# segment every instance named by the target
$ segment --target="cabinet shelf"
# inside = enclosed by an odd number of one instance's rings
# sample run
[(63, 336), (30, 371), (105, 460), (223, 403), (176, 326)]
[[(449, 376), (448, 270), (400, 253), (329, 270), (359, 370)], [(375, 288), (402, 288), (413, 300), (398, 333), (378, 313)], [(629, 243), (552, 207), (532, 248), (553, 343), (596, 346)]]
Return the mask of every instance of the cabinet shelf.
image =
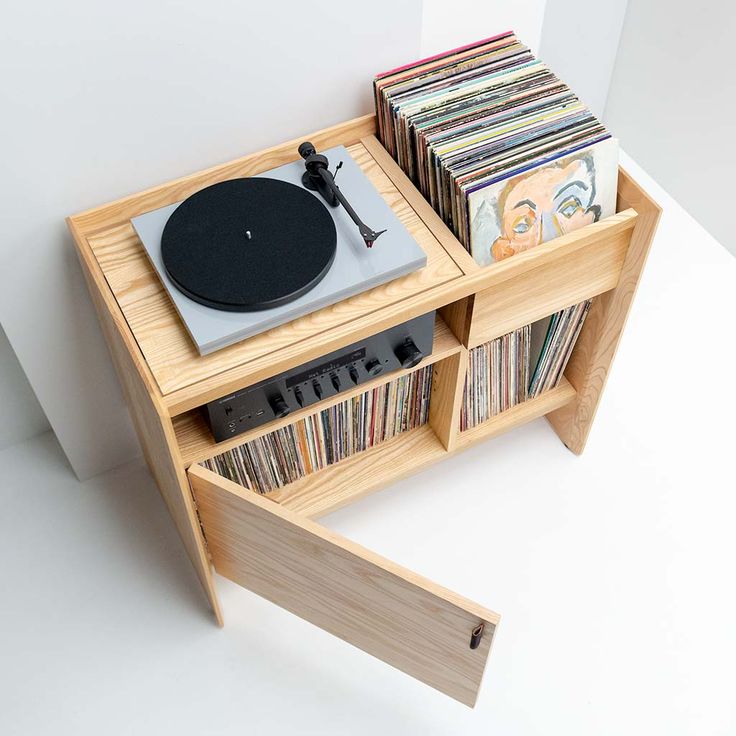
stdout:
[(567, 379), (563, 376), (558, 386), (548, 390), (536, 397), (525, 401), (498, 414), (470, 429), (458, 433), (456, 448), (462, 450), (484, 440), (489, 439), (558, 409), (574, 401), (576, 397), (576, 391)]
[(440, 460), (448, 453), (429, 424), (406, 432), (298, 480), (265, 496), (281, 505), (306, 517), (315, 518), (336, 510), (397, 480), (410, 475)]
[(576, 391), (564, 377), (559, 386), (501, 413), (472, 429), (460, 433), (453, 450), (447, 451), (429, 424), (401, 434), (378, 445), (304, 477), (282, 488), (266, 494), (266, 498), (306, 517), (315, 518), (334, 511), (407, 476), (414, 474), (440, 460), (484, 440), (501, 434), (564, 406), (575, 399)]
[(214, 439), (198, 408), (191, 410), (173, 419), (174, 429), (184, 467), (209, 458), (295, 422), (303, 418), (379, 386), (389, 381), (445, 359), (462, 350), (460, 343), (439, 314), (435, 318), (433, 352), (412, 369), (394, 371), (389, 375), (382, 375), (333, 396), (292, 413), (285, 417), (218, 443)]

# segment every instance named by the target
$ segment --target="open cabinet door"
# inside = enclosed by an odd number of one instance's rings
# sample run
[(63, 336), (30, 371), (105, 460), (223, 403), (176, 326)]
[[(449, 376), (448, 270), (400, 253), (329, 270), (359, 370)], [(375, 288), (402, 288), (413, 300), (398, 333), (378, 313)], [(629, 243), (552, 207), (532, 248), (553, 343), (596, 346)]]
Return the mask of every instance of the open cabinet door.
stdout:
[(469, 706), (475, 704), (499, 615), (437, 585), (295, 513), (196, 464), (188, 472), (214, 566), (218, 573)]

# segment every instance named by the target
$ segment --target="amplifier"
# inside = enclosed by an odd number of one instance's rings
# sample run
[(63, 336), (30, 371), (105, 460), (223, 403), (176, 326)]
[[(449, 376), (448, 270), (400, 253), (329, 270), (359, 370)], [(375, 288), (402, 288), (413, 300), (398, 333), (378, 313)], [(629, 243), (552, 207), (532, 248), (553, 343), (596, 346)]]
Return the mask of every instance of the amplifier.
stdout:
[(432, 311), (287, 371), (207, 404), (202, 410), (216, 441), (221, 441), (260, 426), (361, 384), (380, 375), (415, 366), (426, 356), (432, 353), (435, 315)]

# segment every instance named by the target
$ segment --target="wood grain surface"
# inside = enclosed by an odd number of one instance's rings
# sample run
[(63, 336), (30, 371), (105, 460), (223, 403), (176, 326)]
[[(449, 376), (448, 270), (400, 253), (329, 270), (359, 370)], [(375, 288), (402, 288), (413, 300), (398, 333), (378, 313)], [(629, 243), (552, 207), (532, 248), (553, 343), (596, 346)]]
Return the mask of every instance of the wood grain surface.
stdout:
[(578, 454), (583, 451), (617, 350), (653, 239), (662, 209), (621, 169), (618, 184), (618, 208), (633, 208), (638, 213), (617, 286), (594, 300), (566, 370), (566, 376), (577, 392), (575, 401), (549, 415), (548, 419), (568, 448)]
[[(172, 414), (176, 414), (332, 350), (336, 347), (382, 329), (393, 321), (374, 318), (378, 311), (462, 276), (461, 271), (360, 143), (347, 149), (427, 255), (427, 264), (423, 269), (203, 357), (199, 355), (149, 260), (131, 224), (127, 221), (89, 237), (89, 242)], [(393, 324), (402, 321), (403, 310), (397, 310)]]
[(466, 348), (462, 348), (460, 352), (445, 360), (435, 364), (430, 405), (429, 424), (446, 450), (454, 449), (460, 417), (460, 411), (468, 359), (468, 352)]
[[(474, 706), (499, 615), (438, 585), (309, 520), (196, 465), (188, 471), (216, 570), (235, 582), (469, 706)], [(478, 648), (470, 649), (471, 632), (482, 623), (485, 629)]]
[[(548, 258), (536, 268), (533, 274), (521, 273), (506, 280), (501, 288), (495, 287), (476, 293), (468, 346), (474, 347), (575, 304), (614, 288), (618, 283), (637, 217), (633, 210), (628, 209), (606, 219), (606, 229), (595, 238), (581, 230), (574, 232), (567, 245), (555, 259)], [(524, 256), (523, 252), (508, 260)]]

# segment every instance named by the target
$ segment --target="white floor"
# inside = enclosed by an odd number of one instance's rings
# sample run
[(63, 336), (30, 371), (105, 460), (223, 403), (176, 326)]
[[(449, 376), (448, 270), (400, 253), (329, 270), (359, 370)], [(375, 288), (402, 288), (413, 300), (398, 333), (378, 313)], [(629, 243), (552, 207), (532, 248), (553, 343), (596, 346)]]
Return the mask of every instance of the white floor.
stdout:
[(631, 163), (629, 168), (667, 209), (587, 450), (580, 458), (567, 452), (543, 419), (453, 459), (323, 520), (331, 528), (495, 610), (503, 615), (477, 707), (472, 711), (222, 579), (218, 579), (226, 620), (223, 631), (211, 624), (188, 561), (144, 466), (137, 462), (82, 484), (75, 480), (51, 434), (0, 452), (0, 549), (5, 560), (0, 618), (0, 733), (4, 736), (54, 734), (422, 734), (706, 735), (736, 733), (736, 491), (734, 468), (736, 403), (731, 382), (736, 361), (736, 262)]

